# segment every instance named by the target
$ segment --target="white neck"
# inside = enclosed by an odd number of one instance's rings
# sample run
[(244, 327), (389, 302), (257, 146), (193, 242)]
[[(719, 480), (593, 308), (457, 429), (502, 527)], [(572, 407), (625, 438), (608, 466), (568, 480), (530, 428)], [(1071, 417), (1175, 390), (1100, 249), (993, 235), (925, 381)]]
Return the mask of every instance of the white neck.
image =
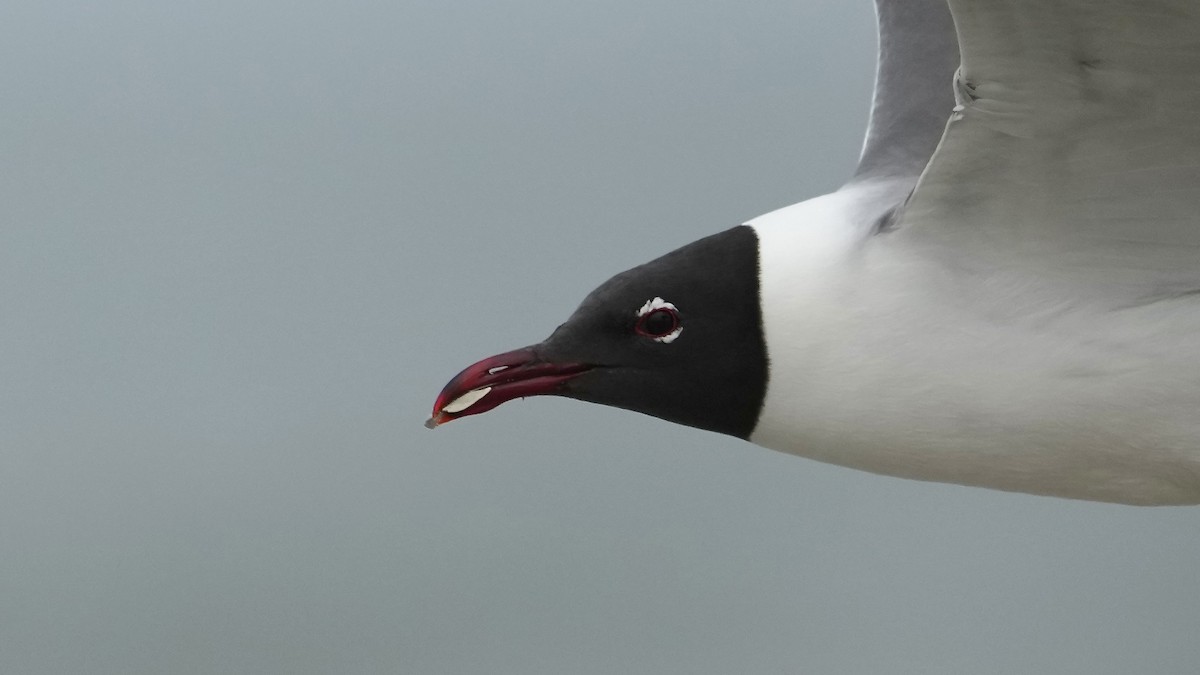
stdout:
[[(903, 236), (871, 237), (875, 224), (897, 200), (895, 184), (860, 184), (750, 220), (760, 241), (760, 292), (771, 377), (764, 406), (751, 440), (762, 446), (823, 461), (890, 475), (1068, 497), (1136, 503), (1200, 503), (1200, 433), (1192, 420), (1200, 405), (1200, 383), (1172, 376), (1171, 369), (1194, 373), (1194, 366), (1160, 361), (1133, 372), (1115, 352), (1138, 342), (1152, 314), (1097, 315), (1094, 310), (1024, 302), (1018, 290), (1001, 289), (1006, 300), (993, 302), (995, 278), (977, 274), (968, 278), (931, 262), (927, 251), (905, 249)], [(1156, 339), (1186, 341), (1200, 333), (1200, 309), (1192, 323), (1177, 334)], [(1130, 396), (1139, 401), (1139, 415), (1124, 416)], [(1098, 321), (1105, 338), (1095, 339)], [(1146, 419), (1147, 406), (1159, 412)]]

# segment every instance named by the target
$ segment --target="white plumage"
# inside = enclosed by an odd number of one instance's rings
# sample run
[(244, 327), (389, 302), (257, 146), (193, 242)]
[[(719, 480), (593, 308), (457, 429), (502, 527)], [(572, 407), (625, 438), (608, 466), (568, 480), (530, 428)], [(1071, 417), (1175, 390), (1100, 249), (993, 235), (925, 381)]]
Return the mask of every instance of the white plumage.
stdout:
[(1200, 121), (1200, 4), (1187, 0), (951, 0), (962, 65), (952, 76), (955, 36), (941, 2), (880, 2), (881, 63), (872, 122), (858, 173), (845, 189), (751, 220), (760, 239), (762, 297), (771, 375), (764, 408), (751, 440), (771, 448), (880, 473), (1067, 497), (1145, 504), (1200, 503)]

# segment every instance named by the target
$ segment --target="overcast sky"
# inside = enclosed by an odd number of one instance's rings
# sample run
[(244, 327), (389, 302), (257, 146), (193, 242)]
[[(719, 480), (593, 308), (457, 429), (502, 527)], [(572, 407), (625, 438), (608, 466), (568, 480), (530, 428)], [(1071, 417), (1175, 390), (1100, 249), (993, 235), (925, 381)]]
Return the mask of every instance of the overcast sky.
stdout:
[(839, 185), (858, 155), (874, 70), (874, 24), (869, 0), (518, 2), (11, 2), (0, 5), (0, 598), (0, 672), (38, 674), (336, 673), (691, 674), (766, 673), (1190, 673), (1200, 661), (1200, 509), (1117, 507), (904, 481), (831, 467), (637, 415), (559, 399), (530, 399), (430, 432), (420, 425), (445, 380), (473, 360), (542, 339), (605, 277), (697, 238)]

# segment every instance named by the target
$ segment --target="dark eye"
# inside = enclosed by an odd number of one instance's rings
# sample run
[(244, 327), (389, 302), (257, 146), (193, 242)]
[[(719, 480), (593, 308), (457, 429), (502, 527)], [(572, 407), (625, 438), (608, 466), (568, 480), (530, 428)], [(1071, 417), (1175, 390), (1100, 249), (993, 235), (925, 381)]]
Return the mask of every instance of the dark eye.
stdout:
[(664, 343), (670, 343), (677, 339), (683, 330), (676, 306), (660, 297), (656, 297), (649, 300), (636, 312), (637, 320), (635, 330), (638, 334), (652, 339), (657, 342)]
[(668, 336), (675, 331), (679, 324), (679, 318), (674, 310), (666, 308), (658, 308), (640, 317), (636, 328), (638, 333), (654, 338), (660, 338)]

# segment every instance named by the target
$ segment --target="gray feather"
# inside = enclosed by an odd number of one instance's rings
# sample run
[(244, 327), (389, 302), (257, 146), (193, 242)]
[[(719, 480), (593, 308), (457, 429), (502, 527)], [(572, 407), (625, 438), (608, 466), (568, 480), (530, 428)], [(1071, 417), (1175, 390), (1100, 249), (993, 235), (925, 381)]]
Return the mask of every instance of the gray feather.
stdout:
[(879, 58), (871, 119), (854, 180), (909, 177), (915, 179), (924, 168), (937, 145), (954, 105), (952, 85), (955, 71), (959, 63), (959, 50), (954, 26), (945, 0), (876, 0), (879, 35)]

